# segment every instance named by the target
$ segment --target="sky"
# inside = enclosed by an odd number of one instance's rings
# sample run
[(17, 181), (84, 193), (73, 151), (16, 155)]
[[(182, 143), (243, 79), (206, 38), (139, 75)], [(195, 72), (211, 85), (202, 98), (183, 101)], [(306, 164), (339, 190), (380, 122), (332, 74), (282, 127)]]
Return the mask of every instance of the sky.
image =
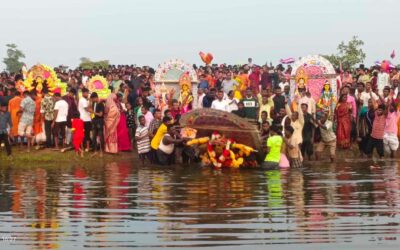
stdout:
[[(227, 63), (232, 64), (245, 63), (250, 56), (256, 64), (272, 63), (277, 64), (280, 59), (291, 57), (297, 58), (310, 54), (331, 54), (337, 52), (337, 45), (342, 41), (349, 41), (355, 34), (366, 43), (363, 48), (367, 56), (365, 62), (368, 66), (377, 60), (387, 59), (394, 48), (398, 54), (393, 63), (400, 64), (400, 33), (398, 29), (400, 22), (400, 0), (197, 0), (70, 0), (66, 1), (44, 0), (2, 0), (0, 11), (0, 59), (6, 56), (6, 43), (15, 43), (26, 55), (24, 61), (29, 67), (39, 62), (53, 66), (61, 65), (78, 66), (80, 57), (87, 57), (93, 60), (109, 59), (112, 64), (131, 64), (156, 66), (164, 61), (173, 58), (179, 58), (191, 63), (200, 64), (199, 51), (209, 52), (214, 55), (214, 63)], [(5, 64), (0, 63), (0, 70), (5, 68)]]

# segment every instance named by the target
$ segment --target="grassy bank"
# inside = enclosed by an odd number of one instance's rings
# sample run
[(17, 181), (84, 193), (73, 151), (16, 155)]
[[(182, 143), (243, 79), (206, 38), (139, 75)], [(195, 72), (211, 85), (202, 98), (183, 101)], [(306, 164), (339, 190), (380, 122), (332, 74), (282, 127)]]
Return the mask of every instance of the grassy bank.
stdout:
[(137, 159), (137, 154), (133, 152), (123, 152), (116, 155), (105, 154), (101, 158), (99, 154), (93, 156), (93, 152), (85, 153), (83, 157), (77, 156), (73, 150), (62, 152), (50, 149), (38, 149), (40, 150), (33, 149), (29, 152), (27, 152), (26, 147), (22, 148), (16, 147), (12, 147), (12, 156), (10, 157), (6, 156), (5, 148), (1, 148), (0, 153), (0, 163), (2, 166), (6, 165), (10, 166), (25, 167), (36, 166), (38, 165), (45, 166), (66, 165), (75, 163), (79, 163), (87, 165), (96, 165), (103, 164), (109, 162), (132, 160), (133, 161)]
[[(138, 156), (135, 149), (131, 152), (122, 152), (116, 155), (105, 154), (101, 158), (98, 154), (93, 157), (93, 152), (85, 153), (83, 158), (75, 154), (73, 150), (62, 152), (50, 149), (38, 149), (40, 150), (33, 149), (28, 153), (25, 146), (24, 148), (17, 147), (12, 147), (12, 157), (6, 157), (5, 147), (0, 147), (0, 167), (10, 167), (27, 168), (39, 166), (51, 168), (52, 167), (68, 167), (75, 164), (81, 164), (89, 167), (93, 166), (93, 167), (113, 162), (131, 162), (133, 163), (138, 161)], [(359, 159), (359, 153), (357, 145), (353, 145), (351, 149), (345, 150), (337, 150), (336, 155), (336, 163), (352, 161)], [(322, 162), (329, 163), (329, 155), (327, 150), (322, 156)], [(385, 158), (384, 161), (398, 161), (400, 158), (400, 152), (397, 152), (395, 159), (391, 159)], [(315, 160), (310, 162), (305, 161), (305, 166), (312, 166), (315, 162)], [(368, 161), (368, 159), (362, 159), (362, 161)], [(375, 159), (377, 160), (377, 155), (375, 155)]]

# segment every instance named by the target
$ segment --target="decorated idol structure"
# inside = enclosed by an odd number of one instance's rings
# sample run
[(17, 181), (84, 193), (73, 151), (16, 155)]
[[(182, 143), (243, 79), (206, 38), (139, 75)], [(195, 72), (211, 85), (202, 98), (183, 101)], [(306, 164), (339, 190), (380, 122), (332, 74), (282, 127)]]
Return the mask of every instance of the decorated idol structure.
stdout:
[(62, 95), (66, 94), (67, 88), (67, 84), (61, 82), (53, 68), (49, 66), (42, 64), (37, 64), (32, 67), (26, 72), (26, 67), (22, 70), (25, 79), (24, 81), (20, 80), (16, 83), (17, 90), (21, 93), (26, 90), (31, 91), (35, 90), (38, 96), (42, 96), (42, 93), (44, 89), (48, 90), (50, 94), (59, 93)]
[(331, 63), (326, 59), (318, 55), (310, 55), (301, 58), (294, 63), (292, 72), (290, 85), (291, 89), (291, 95), (293, 100), (301, 99), (301, 92), (309, 92), (314, 100), (317, 104), (317, 112), (325, 112), (332, 116), (336, 104), (337, 96), (337, 87), (335, 70)]
[(196, 72), (190, 64), (186, 63), (182, 60), (178, 59), (171, 59), (159, 65), (155, 73), (155, 91), (156, 99), (157, 103), (161, 110), (164, 110), (169, 105), (167, 105), (171, 98), (177, 99), (181, 103), (183, 114), (193, 109), (194, 101), (197, 95), (197, 84), (198, 80)]
[(97, 93), (100, 99), (107, 99), (110, 94), (111, 94), (111, 90), (109, 88), (107, 80), (102, 76), (98, 75), (94, 75), (96, 76), (91, 77), (88, 82), (87, 85), (89, 92), (92, 93), (94, 92)]

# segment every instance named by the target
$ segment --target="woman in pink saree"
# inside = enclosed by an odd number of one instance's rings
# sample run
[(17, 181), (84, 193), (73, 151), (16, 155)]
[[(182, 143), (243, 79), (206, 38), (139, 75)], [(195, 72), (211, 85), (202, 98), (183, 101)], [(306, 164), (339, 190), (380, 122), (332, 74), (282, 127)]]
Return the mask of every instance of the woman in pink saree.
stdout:
[(129, 131), (127, 127), (126, 113), (122, 105), (123, 97), (121, 94), (117, 94), (118, 98), (117, 106), (118, 106), (120, 113), (120, 118), (117, 127), (117, 135), (118, 147), (118, 151), (131, 151), (132, 147), (129, 135)]
[(117, 98), (116, 94), (112, 93), (107, 99), (106, 101), (105, 110), (104, 122), (105, 126), (104, 126), (105, 148), (105, 152), (109, 153), (114, 154), (118, 153), (118, 147), (117, 128), (120, 118), (120, 112), (117, 105)]

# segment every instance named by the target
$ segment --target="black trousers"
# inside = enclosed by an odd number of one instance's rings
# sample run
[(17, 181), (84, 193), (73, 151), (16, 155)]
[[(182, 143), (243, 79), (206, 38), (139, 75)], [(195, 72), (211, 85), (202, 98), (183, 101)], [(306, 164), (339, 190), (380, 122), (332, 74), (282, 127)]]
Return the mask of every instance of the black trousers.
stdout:
[(376, 148), (377, 152), (380, 157), (383, 157), (384, 155), (384, 148), (383, 139), (376, 139), (372, 137), (370, 137), (367, 148), (368, 148), (368, 154), (371, 154), (372, 156), (374, 148)]
[(0, 144), (3, 143), (5, 144), (6, 151), (8, 156), (11, 155), (11, 147), (9, 141), (8, 134), (0, 134)]
[(175, 152), (174, 152), (171, 154), (167, 154), (162, 151), (159, 148), (156, 153), (157, 155), (158, 164), (164, 166), (172, 165), (174, 162), (174, 157), (173, 157)]
[(46, 143), (47, 148), (48, 147), (52, 147), (53, 143), (52, 137), (53, 137), (52, 131), (52, 127), (51, 126), (53, 121), (51, 121), (45, 120), (44, 126), (45, 126)]
[(55, 125), (53, 130), (54, 134), (54, 138), (55, 140), (59, 140), (61, 136), (62, 142), (65, 140), (66, 132), (66, 128), (67, 122), (55, 122)]
[(90, 122), (84, 122), (84, 144), (82, 145), (85, 145), (84, 148), (85, 146), (86, 148), (86, 143), (91, 141), (90, 134), (92, 127), (92, 122), (88, 121)]
[(303, 141), (301, 145), (301, 152), (303, 156), (307, 156), (305, 155), (311, 156), (313, 153), (313, 144), (311, 140), (304, 140), (303, 138)]
[(93, 123), (93, 137), (92, 139), (93, 143), (94, 151), (97, 151), (98, 147), (97, 142), (97, 137), (99, 137), (100, 141), (100, 147), (103, 152), (104, 150), (105, 141), (104, 136), (104, 121), (102, 120), (94, 120)]

